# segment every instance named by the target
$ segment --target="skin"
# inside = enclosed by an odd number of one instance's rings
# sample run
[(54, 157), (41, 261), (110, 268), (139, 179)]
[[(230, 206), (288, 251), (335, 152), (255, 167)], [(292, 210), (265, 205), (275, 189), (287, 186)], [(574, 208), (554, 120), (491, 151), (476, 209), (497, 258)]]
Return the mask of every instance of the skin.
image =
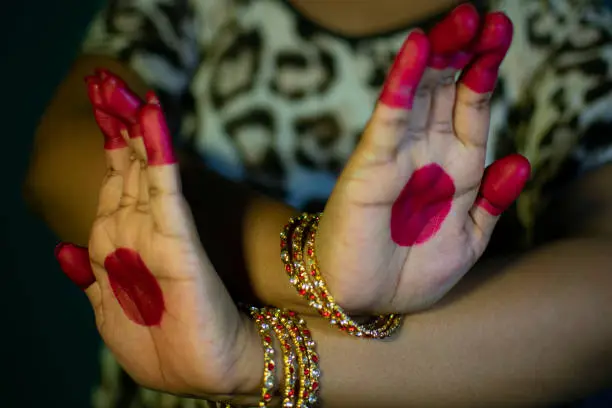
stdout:
[[(108, 274), (108, 279), (114, 295), (126, 316), (136, 324), (144, 326), (159, 326), (166, 311), (164, 297), (159, 283), (145, 263), (139, 253), (129, 248), (118, 248), (107, 256), (104, 262), (104, 267)], [(82, 265), (80, 269), (86, 270), (86, 265)]]
[(420, 168), (415, 171), (393, 205), (391, 216), (391, 231), (392, 239), (400, 246), (410, 246), (426, 242), (438, 232), (451, 209), (453, 197), (455, 193), (455, 185), (449, 175), (438, 164), (431, 164)]
[[(589, 238), (571, 239), (568, 233), (564, 240), (523, 256), (517, 262), (483, 264), (458, 286), (441, 304), (429, 311), (411, 316), (409, 326), (393, 342), (360, 342), (341, 336), (318, 319), (309, 320), (309, 324), (318, 343), (326, 383), (322, 391), (328, 406), (364, 406), (368, 404), (392, 406), (491, 406), (502, 401), (510, 406), (530, 406), (572, 399), (607, 384), (610, 378), (610, 320), (612, 280), (609, 271), (609, 246), (605, 228), (580, 231)], [(99, 132), (91, 115), (81, 78), (98, 66), (110, 67), (144, 95), (142, 82), (128, 70), (112, 60), (83, 57), (61, 86), (39, 129), (38, 144), (27, 186), (32, 205), (41, 204), (39, 211), (63, 238), (85, 245), (95, 213), (98, 184), (105, 172)], [(270, 268), (278, 259), (278, 241), (275, 236), (294, 210), (264, 198), (244, 192), (240, 187), (214, 177), (197, 165), (185, 161), (182, 171), (184, 192), (194, 211), (195, 220), (202, 240), (212, 257), (215, 247), (224, 248), (232, 244), (244, 250), (244, 266), (234, 269), (236, 259), (214, 258), (213, 262), (220, 273), (231, 269), (233, 278), (226, 281), (231, 284), (242, 269), (262, 299), (273, 299), (280, 304), (287, 295), (283, 268)], [(254, 377), (246, 381), (256, 390), (261, 367), (251, 367)], [(579, 197), (590, 198), (593, 194), (605, 203), (598, 190), (586, 189)], [(248, 361), (261, 361), (261, 351), (254, 347)], [(219, 221), (220, 210), (235, 210), (232, 216)], [(219, 200), (202, 200), (202, 191)], [(600, 219), (609, 219), (609, 213), (598, 212)], [(581, 225), (599, 225), (591, 219)], [(295, 295), (285, 298), (290, 305)]]

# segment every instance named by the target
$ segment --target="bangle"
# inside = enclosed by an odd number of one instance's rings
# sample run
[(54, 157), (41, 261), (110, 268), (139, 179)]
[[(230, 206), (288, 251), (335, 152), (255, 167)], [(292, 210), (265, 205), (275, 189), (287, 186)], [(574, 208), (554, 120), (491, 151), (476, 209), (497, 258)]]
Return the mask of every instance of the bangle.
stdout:
[(262, 308), (250, 307), (249, 309), (251, 316), (258, 327), (264, 349), (264, 377), (259, 408), (266, 408), (274, 396), (276, 364), (273, 359), (274, 353), (272, 346), (272, 333), (278, 339), (283, 357), (283, 371), (284, 383), (282, 387), (282, 408), (307, 408), (312, 407), (317, 403), (320, 378), (319, 359), (315, 349), (315, 344), (305, 323), (295, 312), (266, 307)]
[[(281, 233), (281, 259), (284, 264), (291, 283), (302, 297), (323, 317), (342, 331), (357, 337), (381, 339), (391, 336), (401, 325), (402, 317), (397, 314), (382, 315), (371, 318), (364, 324), (359, 323), (349, 316), (345, 312), (337, 303), (329, 291), (321, 274), (316, 257), (315, 242), (320, 216), (305, 213), (297, 217), (291, 218)], [(303, 240), (306, 234), (307, 239)]]
[(258, 332), (262, 341), (264, 352), (264, 369), (261, 394), (261, 399), (259, 403), (259, 408), (264, 408), (271, 402), (275, 388), (276, 374), (275, 351), (272, 344), (272, 331), (267, 323), (266, 324), (262, 316), (258, 313), (257, 309), (254, 308), (250, 310), (252, 318), (258, 327)]

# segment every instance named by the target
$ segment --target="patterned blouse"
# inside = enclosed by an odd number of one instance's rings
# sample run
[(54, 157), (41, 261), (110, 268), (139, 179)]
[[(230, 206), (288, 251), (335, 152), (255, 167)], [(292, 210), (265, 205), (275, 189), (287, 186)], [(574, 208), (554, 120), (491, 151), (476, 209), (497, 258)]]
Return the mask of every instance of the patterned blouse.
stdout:
[[(177, 145), (198, 154), (209, 167), (225, 177), (244, 182), (261, 191), (304, 210), (320, 210), (332, 190), (335, 180), (354, 148), (373, 107), (390, 64), (411, 27), (365, 36), (346, 36), (322, 27), (303, 16), (286, 0), (109, 0), (107, 6), (92, 23), (83, 47), (84, 53), (111, 56), (125, 62), (158, 92)], [(528, 157), (533, 167), (533, 177), (507, 218), (513, 220), (528, 241), (553, 189), (582, 173), (612, 160), (612, 89), (612, 13), (597, 1), (579, 0), (496, 0), (479, 2), (480, 9), (501, 9), (507, 13), (515, 25), (514, 42), (500, 72), (500, 79), (493, 101), (487, 162), (517, 151)], [(94, 394), (95, 407), (204, 407), (206, 402), (184, 399), (138, 388), (120, 369), (107, 350), (103, 350), (103, 381)], [(425, 30), (441, 18), (436, 17), (417, 25)]]

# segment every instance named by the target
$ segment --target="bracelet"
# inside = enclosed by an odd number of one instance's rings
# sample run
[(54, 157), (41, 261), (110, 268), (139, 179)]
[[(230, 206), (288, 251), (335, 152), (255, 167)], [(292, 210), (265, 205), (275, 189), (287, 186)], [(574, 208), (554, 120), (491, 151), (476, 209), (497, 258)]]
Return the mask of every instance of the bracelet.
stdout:
[(282, 408), (311, 408), (317, 403), (320, 378), (319, 358), (315, 350), (316, 345), (303, 319), (298, 316), (295, 312), (266, 307), (262, 308), (250, 307), (249, 311), (258, 328), (264, 349), (264, 367), (263, 382), (259, 407), (266, 408), (274, 396), (276, 365), (273, 358), (274, 354), (272, 334), (278, 339), (283, 357), (283, 373), (284, 383), (282, 387)]
[(259, 403), (259, 408), (264, 408), (271, 402), (275, 386), (276, 376), (275, 351), (272, 345), (272, 331), (269, 326), (265, 323), (262, 315), (260, 315), (257, 309), (253, 308), (251, 311), (251, 315), (255, 323), (258, 327), (258, 332), (262, 341), (264, 352), (264, 369), (261, 394), (261, 399)]
[[(329, 291), (321, 274), (316, 257), (315, 242), (316, 234), (321, 215), (313, 215), (305, 213), (297, 217), (291, 218), (281, 233), (281, 258), (290, 281), (300, 295), (323, 317), (342, 331), (357, 337), (380, 339), (391, 336), (400, 326), (402, 321), (402, 316), (395, 314), (381, 315), (370, 319), (364, 324), (359, 323), (345, 313), (343, 309), (338, 305)], [(304, 243), (305, 234), (307, 238)]]

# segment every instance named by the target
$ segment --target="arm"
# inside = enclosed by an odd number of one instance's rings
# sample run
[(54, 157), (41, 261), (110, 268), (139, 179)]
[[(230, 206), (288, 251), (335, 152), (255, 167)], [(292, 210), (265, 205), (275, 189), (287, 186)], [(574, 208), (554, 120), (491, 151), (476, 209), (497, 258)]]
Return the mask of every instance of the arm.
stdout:
[(441, 407), (446, 406), (465, 407), (542, 406), (576, 399), (612, 384), (612, 325), (612, 279), (610, 243), (600, 240), (575, 240), (557, 243), (505, 266), (499, 262), (484, 264), (472, 272), (434, 309), (408, 317), (397, 337), (388, 342), (365, 341), (349, 338), (331, 329), (318, 319), (308, 320), (320, 352), (323, 377), (322, 397), (328, 407), (361, 407), (374, 406), (397, 407)]
[[(407, 404), (437, 406), (460, 402), (473, 407), (477, 402), (487, 406), (503, 401), (511, 405), (570, 399), (600, 387), (610, 379), (612, 327), (608, 324), (612, 307), (609, 244), (601, 240), (558, 243), (531, 255), (486, 280), (477, 270), (467, 278), (436, 309), (409, 317), (399, 336), (388, 342), (361, 341), (344, 336), (316, 318), (309, 322), (318, 343), (324, 376), (323, 398), (332, 406), (403, 406)], [(96, 187), (104, 171), (103, 158), (91, 166), (101, 150), (101, 140), (83, 94), (79, 103), (65, 84), (82, 87), (80, 77), (91, 69), (84, 60), (76, 64), (73, 75), (61, 88), (38, 132), (38, 146), (28, 184), (44, 216), (63, 238), (85, 243), (95, 209)], [(295, 296), (286, 281), (278, 257), (278, 230), (294, 210), (248, 192), (233, 184), (205, 173), (197, 165), (186, 163), (183, 175), (185, 194), (192, 207), (203, 241), (220, 240), (220, 247), (242, 240), (247, 268), (257, 290), (264, 296)], [(204, 243), (218, 263), (226, 261), (226, 268), (236, 261)], [(43, 187), (57, 181), (65, 182), (59, 191)], [(109, 61), (90, 60), (91, 64), (102, 64), (117, 70)], [(92, 202), (87, 211), (76, 212), (87, 200)], [(500, 265), (482, 265), (483, 270), (500, 270)], [(230, 203), (236, 212), (223, 218)], [(64, 123), (78, 123), (81, 129), (68, 128)], [(91, 168), (88, 177), (78, 176)], [(64, 162), (67, 170), (54, 166)]]

